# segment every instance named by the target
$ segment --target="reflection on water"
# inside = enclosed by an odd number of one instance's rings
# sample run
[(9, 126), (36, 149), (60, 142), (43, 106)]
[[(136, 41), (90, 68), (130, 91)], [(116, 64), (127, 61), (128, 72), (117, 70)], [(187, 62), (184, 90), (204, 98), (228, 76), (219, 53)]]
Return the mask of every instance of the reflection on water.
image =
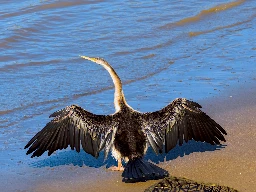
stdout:
[(186, 24), (195, 22), (201, 20), (199, 19), (204, 19), (207, 15), (214, 14), (223, 11), (227, 10), (240, 5), (241, 4), (245, 2), (245, 0), (236, 0), (238, 1), (234, 1), (217, 5), (201, 11), (197, 15), (185, 18), (175, 22), (176, 23), (170, 23), (160, 27), (163, 29), (168, 29), (172, 26), (179, 25), (186, 25)]
[(211, 33), (215, 31), (229, 28), (233, 28), (233, 27), (241, 25), (252, 22), (255, 19), (256, 15), (255, 13), (254, 15), (253, 15), (246, 20), (237, 22), (229, 25), (223, 26), (221, 26), (207, 30), (203, 31), (189, 32), (189, 35), (190, 37), (199, 35), (207, 33)]
[[(1, 53), (0, 58), (0, 149), (3, 153), (1, 158), (6, 165), (10, 165), (10, 157), (15, 156), (13, 162), (17, 162), (26, 157), (22, 146), (49, 121), (48, 116), (51, 112), (71, 104), (77, 104), (94, 113), (103, 114), (113, 113), (113, 84), (107, 72), (99, 66), (82, 59), (78, 55), (97, 56), (102, 57), (112, 64), (124, 83), (124, 90), (128, 103), (136, 109), (144, 111), (151, 111), (159, 109), (177, 97), (185, 97), (189, 99), (199, 100), (224, 92), (227, 87), (235, 86), (241, 83), (255, 80), (255, 55), (256, 45), (255, 30), (256, 23), (255, 18), (256, 2), (243, 0), (220, 0), (211, 2), (201, 1), (174, 1), (170, 4), (163, 1), (144, 2), (140, 1), (107, 2), (103, 1), (25, 1), (19, 3), (0, 1), (0, 49)], [(29, 159), (27, 163), (35, 161)], [(7, 154), (6, 150), (13, 151)]]

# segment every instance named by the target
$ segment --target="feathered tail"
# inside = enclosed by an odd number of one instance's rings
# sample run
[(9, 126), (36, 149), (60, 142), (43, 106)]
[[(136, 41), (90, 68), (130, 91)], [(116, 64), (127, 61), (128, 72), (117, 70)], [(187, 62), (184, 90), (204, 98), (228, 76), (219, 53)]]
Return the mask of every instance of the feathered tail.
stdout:
[(144, 181), (149, 180), (154, 180), (163, 178), (169, 176), (169, 172), (149, 162), (145, 161), (141, 158), (136, 158), (134, 159), (129, 161), (126, 166), (122, 174), (123, 180), (124, 182), (129, 183)]

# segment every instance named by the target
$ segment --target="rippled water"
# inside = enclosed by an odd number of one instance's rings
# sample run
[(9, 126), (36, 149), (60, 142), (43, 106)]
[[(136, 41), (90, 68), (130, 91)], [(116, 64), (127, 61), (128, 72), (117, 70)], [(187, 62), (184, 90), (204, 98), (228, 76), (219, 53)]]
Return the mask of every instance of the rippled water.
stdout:
[(169, 3), (165, 1), (152, 1), (148, 2), (136, 1), (111, 2), (105, 1), (33, 1), (25, 0), (21, 2), (0, 1), (0, 8), (0, 92), (0, 149), (6, 164), (10, 164), (9, 159), (12, 153), (5, 159), (6, 149), (16, 151), (23, 147), (30, 137), (43, 127), (48, 120), (49, 113), (73, 103), (77, 104), (95, 113), (106, 114), (114, 112), (113, 103), (113, 84), (108, 74), (102, 67), (81, 59), (78, 55), (97, 56), (102, 57), (112, 64), (124, 83), (124, 90), (128, 103), (136, 109), (144, 111), (151, 111), (159, 109), (177, 97), (185, 97), (190, 99), (199, 100), (224, 92), (227, 87), (236, 86), (243, 82), (255, 80), (256, 65), (256, 40), (255, 36), (256, 26), (256, 0), (243, 0), (231, 1), (219, 0), (211, 2), (205, 1), (173, 1)]

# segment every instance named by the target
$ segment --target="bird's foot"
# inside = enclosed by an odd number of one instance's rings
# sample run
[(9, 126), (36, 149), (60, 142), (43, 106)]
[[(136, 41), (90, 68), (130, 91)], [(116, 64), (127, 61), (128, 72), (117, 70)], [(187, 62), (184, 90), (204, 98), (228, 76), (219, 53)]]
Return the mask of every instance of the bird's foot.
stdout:
[(112, 171), (124, 171), (124, 167), (122, 166), (114, 166), (107, 168)]

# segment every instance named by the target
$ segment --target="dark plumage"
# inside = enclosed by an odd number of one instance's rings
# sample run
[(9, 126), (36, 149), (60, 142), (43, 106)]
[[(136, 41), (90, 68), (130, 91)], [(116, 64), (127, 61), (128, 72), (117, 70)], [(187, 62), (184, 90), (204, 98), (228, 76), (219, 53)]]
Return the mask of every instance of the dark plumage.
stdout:
[(126, 103), (122, 88), (121, 81), (113, 69), (104, 59), (96, 58), (82, 57), (102, 65), (110, 74), (115, 85), (115, 102), (116, 113), (109, 115), (96, 115), (89, 112), (76, 105), (69, 106), (50, 115), (53, 119), (39, 132), (29, 141), (25, 148), (29, 148), (27, 154), (33, 153), (31, 157), (40, 156), (47, 150), (49, 155), (59, 149), (64, 149), (70, 146), (72, 150), (80, 151), (80, 144), (83, 150), (97, 158), (101, 150), (105, 149), (105, 159), (111, 149), (112, 154), (118, 161), (118, 167), (114, 170), (122, 170), (121, 163), (121, 158), (128, 161), (122, 174), (124, 182), (131, 182), (144, 181), (150, 179), (159, 179), (168, 176), (168, 172), (153, 164), (143, 160), (143, 157), (146, 152), (148, 144), (152, 147), (156, 154), (160, 153), (164, 150), (166, 153), (175, 147), (178, 143), (181, 145), (189, 140), (193, 139), (197, 141), (207, 142), (213, 145), (220, 144), (220, 141), (225, 141), (223, 134), (227, 134), (223, 128), (206, 114), (200, 110), (201, 106), (197, 103), (183, 98), (176, 99), (171, 103), (159, 111), (148, 113), (142, 113), (133, 109)]

